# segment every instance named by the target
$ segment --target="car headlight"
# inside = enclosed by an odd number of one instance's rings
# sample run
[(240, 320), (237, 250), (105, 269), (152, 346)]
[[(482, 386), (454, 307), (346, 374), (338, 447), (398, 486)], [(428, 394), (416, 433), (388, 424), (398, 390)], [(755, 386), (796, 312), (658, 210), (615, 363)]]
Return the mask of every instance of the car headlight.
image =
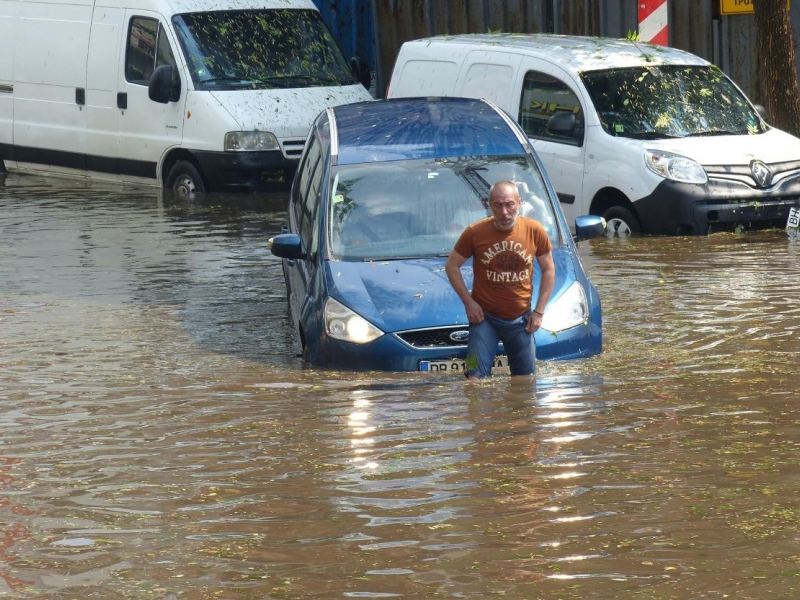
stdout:
[(693, 160), (670, 152), (650, 150), (645, 151), (645, 161), (648, 168), (657, 175), (666, 179), (670, 179), (680, 182), (694, 184), (705, 184), (708, 179), (706, 172), (700, 164)]
[(553, 333), (566, 330), (586, 323), (589, 316), (588, 302), (582, 284), (575, 282), (553, 302), (549, 304), (543, 318), (541, 327)]
[(253, 131), (239, 131), (237, 132), (228, 132), (225, 136), (224, 151), (229, 152), (262, 151), (272, 151), (281, 149), (274, 134), (269, 132)]
[(331, 337), (338, 340), (359, 344), (368, 343), (382, 336), (383, 332), (356, 313), (330, 297), (326, 302), (324, 310), (325, 331)]

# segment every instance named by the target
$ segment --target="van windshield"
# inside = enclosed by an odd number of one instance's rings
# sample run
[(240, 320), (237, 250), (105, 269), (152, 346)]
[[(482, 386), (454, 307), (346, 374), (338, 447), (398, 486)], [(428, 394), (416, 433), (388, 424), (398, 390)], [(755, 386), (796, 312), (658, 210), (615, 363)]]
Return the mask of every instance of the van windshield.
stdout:
[(466, 226), (491, 214), (488, 201), (490, 184), (500, 180), (511, 180), (517, 183), (522, 203), (520, 213), (536, 219), (544, 225), (554, 246), (563, 244), (552, 203), (540, 173), (526, 158), (517, 156), (457, 157), (447, 159), (394, 161), (387, 163), (343, 165), (334, 172), (328, 216), (328, 235), (331, 258), (351, 261), (384, 260), (447, 256)]
[(190, 70), (196, 90), (265, 89), (350, 85), (356, 83), (354, 76), (332, 36), (316, 10), (243, 10), (188, 13), (174, 16), (173, 21)]
[(746, 98), (726, 76), (715, 66), (662, 65), (649, 67), (642, 67), (586, 72), (581, 75), (605, 131), (612, 136), (647, 139), (696, 136), (757, 134), (765, 131), (765, 126)]

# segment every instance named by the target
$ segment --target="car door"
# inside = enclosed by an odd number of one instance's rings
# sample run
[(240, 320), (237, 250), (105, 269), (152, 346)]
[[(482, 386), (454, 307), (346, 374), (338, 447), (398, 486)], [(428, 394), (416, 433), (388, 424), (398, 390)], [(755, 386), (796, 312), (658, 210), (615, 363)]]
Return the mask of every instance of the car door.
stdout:
[(287, 232), (296, 233), (301, 237), (302, 247), (306, 255), (304, 259), (284, 259), (284, 266), (288, 298), (293, 320), (299, 329), (303, 313), (308, 313), (309, 303), (323, 301), (318, 297), (313, 297), (312, 285), (313, 277), (316, 271), (320, 250), (319, 215), (324, 164), (320, 142), (316, 135), (311, 135), (308, 144), (298, 169), (297, 178), (293, 186), (288, 212)]
[[(531, 64), (526, 68), (519, 97), (518, 121), (527, 134), (541, 160), (557, 194), (567, 221), (572, 227), (577, 216), (588, 213), (588, 202), (582, 206), (585, 156), (584, 135), (584, 109), (577, 94), (572, 88), (567, 77), (551, 67), (544, 71), (544, 65)], [(579, 136), (567, 137), (550, 133), (547, 129), (548, 120), (555, 114), (564, 111), (574, 113), (579, 127)]]
[[(186, 83), (181, 66), (176, 64), (177, 46), (160, 15), (145, 11), (131, 11), (126, 11), (125, 48), (122, 67), (120, 71), (116, 96), (117, 122), (117, 146), (118, 168), (123, 180), (142, 178), (156, 179), (159, 162), (168, 150), (181, 144), (183, 130)], [(181, 93), (178, 101), (161, 104), (149, 99), (148, 80), (157, 66), (170, 65), (175, 66), (180, 82)]]

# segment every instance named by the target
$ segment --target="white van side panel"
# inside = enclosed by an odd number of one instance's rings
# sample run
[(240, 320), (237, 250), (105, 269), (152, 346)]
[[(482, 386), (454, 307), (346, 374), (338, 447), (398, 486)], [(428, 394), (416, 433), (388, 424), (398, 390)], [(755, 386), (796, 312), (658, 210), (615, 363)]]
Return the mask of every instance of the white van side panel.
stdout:
[[(0, 0), (0, 41), (6, 39), (6, 43), (0, 42), (0, 145), (11, 145), (13, 141), (13, 56), (12, 52), (4, 50), (14, 44), (16, 27), (16, 15), (19, 3), (15, 1), (5, 0)], [(0, 161), (2, 156), (0, 151)]]
[[(83, 166), (77, 163), (85, 151), (86, 141), (86, 113), (76, 101), (76, 89), (86, 87), (86, 59), (92, 10), (92, 0), (72, 0), (68, 3), (56, 0), (52, 2), (20, 2), (14, 48), (14, 143), (21, 151), (18, 161), (23, 162), (27, 153), (36, 154), (38, 149), (45, 149), (49, 151), (74, 153), (77, 169)], [(48, 39), (48, 44), (42, 44), (42, 39)]]
[(453, 96), (461, 62), (433, 60), (425, 60), (410, 60), (402, 64), (401, 70), (393, 75), (393, 80), (390, 91), (390, 97), (412, 97), (421, 95), (428, 96)]
[(107, 157), (111, 160), (115, 159), (117, 154), (116, 141), (117, 118), (116, 95), (118, 71), (120, 63), (120, 49), (124, 28), (124, 10), (119, 8), (97, 7), (94, 11), (92, 22), (87, 67), (87, 154), (91, 157)]
[(485, 98), (495, 103), (516, 118), (517, 109), (514, 105), (518, 97), (508, 92), (514, 88), (521, 59), (519, 55), (505, 52), (473, 51), (467, 57), (456, 84), (454, 95), (475, 98)]

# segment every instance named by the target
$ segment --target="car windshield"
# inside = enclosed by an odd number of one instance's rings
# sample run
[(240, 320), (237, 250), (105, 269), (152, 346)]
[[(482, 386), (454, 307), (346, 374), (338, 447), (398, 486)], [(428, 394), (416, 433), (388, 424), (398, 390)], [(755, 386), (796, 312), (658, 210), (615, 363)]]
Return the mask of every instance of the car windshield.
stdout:
[(582, 73), (582, 77), (605, 131), (613, 136), (646, 139), (712, 135), (753, 134), (763, 132), (762, 122), (744, 96), (719, 68), (712, 66), (671, 65), (607, 70)]
[(331, 258), (341, 260), (383, 260), (445, 256), (449, 254), (459, 236), (467, 225), (489, 215), (488, 193), (491, 184), (502, 179), (517, 182), (522, 201), (521, 213), (536, 219), (544, 225), (553, 244), (561, 245), (560, 233), (551, 202), (539, 170), (524, 156), (503, 157), (493, 156), (410, 161), (342, 166), (335, 170), (328, 222)]
[(354, 77), (337, 45), (316, 10), (239, 10), (180, 14), (173, 18), (196, 90), (297, 88), (302, 87), (348, 85), (355, 83)]

